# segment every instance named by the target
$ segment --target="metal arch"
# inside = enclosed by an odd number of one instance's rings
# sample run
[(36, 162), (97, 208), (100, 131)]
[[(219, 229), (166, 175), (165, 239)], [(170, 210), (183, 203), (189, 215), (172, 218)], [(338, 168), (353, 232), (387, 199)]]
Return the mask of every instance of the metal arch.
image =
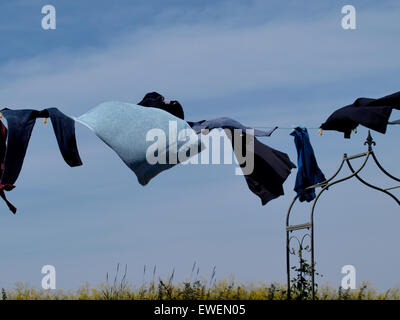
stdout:
[[(384, 174), (393, 180), (400, 182), (399, 178), (395, 177), (386, 171), (379, 162), (376, 157), (372, 147), (376, 145), (375, 141), (371, 137), (370, 131), (368, 131), (368, 135), (364, 145), (368, 145), (368, 151), (366, 152), (351, 156), (344, 154), (338, 169), (330, 178), (323, 182), (309, 187), (307, 189), (322, 187), (313, 201), (310, 216), (309, 222), (302, 224), (290, 225), (290, 215), (294, 205), (299, 197), (296, 195), (289, 206), (286, 217), (286, 248), (287, 270), (287, 298), (290, 299), (291, 295), (290, 272), (291, 268), (290, 261), (290, 255), (295, 253), (290, 248), (290, 243), (293, 238), (300, 240), (295, 236), (291, 235), (292, 232), (306, 229), (308, 233), (303, 236), (302, 241), (306, 236), (310, 236), (310, 247), (305, 250), (311, 253), (311, 261), (312, 271), (311, 275), (312, 289), (312, 299), (315, 299), (315, 276), (314, 233), (314, 215), (316, 204), (323, 193), (332, 186), (356, 177), (358, 181), (371, 188), (382, 192), (394, 199), (400, 207), (400, 202), (398, 198), (388, 191), (393, 189), (400, 188), (400, 186), (393, 187), (384, 189), (371, 184), (360, 177), (359, 174), (364, 168), (370, 157), (372, 157), (375, 163)], [(334, 180), (343, 168), (344, 164), (347, 164), (352, 174), (337, 180)], [(359, 168), (356, 171), (351, 164), (350, 160), (356, 159), (366, 157)], [(301, 240), (299, 249), (303, 251)]]
[[(296, 195), (291, 203), (287, 213), (286, 222), (287, 242), (286, 246), (287, 252), (286, 251), (287, 263), (287, 296), (290, 300), (290, 272), (291, 268), (290, 263), (290, 254), (292, 254), (290, 248), (291, 233), (296, 230), (306, 229), (311, 233), (309, 234), (311, 241), (311, 254), (312, 268), (314, 268), (314, 228), (313, 217), (316, 204), (322, 193), (330, 187), (336, 184), (352, 178), (354, 175), (362, 170), (366, 164), (369, 156), (369, 151), (364, 153), (349, 157), (345, 153), (343, 158), (336, 172), (328, 179), (322, 183), (306, 188), (308, 189), (318, 187), (323, 187), (317, 195), (313, 202), (310, 219), (310, 222), (308, 223), (296, 225), (290, 225), (290, 217), (291, 211), (294, 205), (299, 197)], [(331, 181), (339, 174), (342, 169), (348, 158), (354, 159), (361, 157), (366, 157), (366, 158), (360, 168), (354, 173), (344, 178), (328, 183)], [(312, 287), (313, 289), (312, 294), (314, 299), (315, 293), (315, 276), (313, 271), (312, 276)]]
[[(363, 179), (357, 174), (355, 174), (355, 177), (362, 183), (371, 188), (382, 192), (388, 195), (394, 199), (397, 203), (399, 206), (400, 204), (400, 203), (399, 199), (385, 189), (380, 188), (369, 183)], [(355, 172), (350, 162), (351, 161), (346, 160), (347, 163), (350, 169), (354, 174)]]
[(385, 170), (377, 159), (375, 154), (373, 151), (371, 154), (373, 159), (374, 159), (375, 162), (378, 167), (385, 175), (394, 180), (400, 182), (400, 179), (396, 177), (395, 177), (389, 173)]

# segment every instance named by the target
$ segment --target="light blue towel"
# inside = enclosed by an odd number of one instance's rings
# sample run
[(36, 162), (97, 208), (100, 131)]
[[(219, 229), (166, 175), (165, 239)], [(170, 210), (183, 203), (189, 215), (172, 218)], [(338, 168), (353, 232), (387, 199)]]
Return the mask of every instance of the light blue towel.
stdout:
[[(200, 140), (197, 135), (190, 127), (187, 122), (176, 117), (163, 110), (152, 108), (145, 108), (139, 105), (121, 102), (104, 102), (74, 120), (87, 126), (93, 130), (97, 136), (116, 152), (129, 168), (134, 171), (140, 184), (145, 185), (154, 177), (161, 172), (172, 167), (179, 162), (179, 157), (174, 150), (184, 152), (187, 156), (190, 149), (190, 156), (194, 156), (203, 149)], [(149, 151), (151, 145), (156, 156), (160, 156), (164, 151), (166, 158), (166, 163), (149, 163), (146, 155)], [(146, 136), (151, 129), (161, 129), (165, 134), (165, 143), (158, 137), (153, 137), (154, 140), (146, 141)], [(179, 137), (178, 133), (185, 134)], [(175, 126), (177, 130), (173, 130)]]

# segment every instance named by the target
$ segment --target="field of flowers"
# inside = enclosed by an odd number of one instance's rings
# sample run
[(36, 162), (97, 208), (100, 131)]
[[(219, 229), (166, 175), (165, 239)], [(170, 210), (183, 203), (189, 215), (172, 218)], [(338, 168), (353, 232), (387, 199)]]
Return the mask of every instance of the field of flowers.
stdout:
[[(272, 300), (282, 300), (286, 299), (286, 286), (278, 283), (273, 283), (269, 284), (265, 283), (244, 285), (231, 280), (223, 280), (214, 282), (211, 286), (205, 281), (198, 280), (190, 282), (184, 282), (173, 284), (169, 279), (165, 280), (159, 279), (157, 282), (153, 281), (139, 287), (129, 284), (124, 281), (118, 283), (103, 283), (95, 287), (91, 287), (87, 284), (83, 285), (75, 291), (49, 290), (37, 289), (22, 283), (18, 283), (12, 288), (8, 290), (2, 288), (1, 299), (6, 300), (37, 300), (41, 299), (52, 300), (157, 300)], [(344, 290), (338, 289), (328, 286), (321, 287), (317, 290), (316, 299), (323, 300), (399, 300), (399, 288), (390, 289), (385, 292), (379, 292), (369, 287), (367, 283), (363, 283), (358, 290)], [(298, 293), (294, 292), (293, 299), (310, 299)]]

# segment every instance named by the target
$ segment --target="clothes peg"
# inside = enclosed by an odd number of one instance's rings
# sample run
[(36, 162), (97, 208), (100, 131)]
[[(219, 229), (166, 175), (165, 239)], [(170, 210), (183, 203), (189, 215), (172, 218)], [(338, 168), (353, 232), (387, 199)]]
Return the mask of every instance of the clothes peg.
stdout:
[(317, 132), (318, 135), (322, 136), (323, 134), (323, 129), (320, 128)]
[(0, 111), (0, 119), (4, 118), (3, 117), (3, 115)]
[(43, 121), (44, 124), (47, 124), (47, 118), (44, 118)]
[(306, 127), (299, 125), (292, 125), (291, 128), (292, 128), (291, 133), (294, 131), (295, 131), (296, 128), (298, 128), (304, 132), (306, 129)]

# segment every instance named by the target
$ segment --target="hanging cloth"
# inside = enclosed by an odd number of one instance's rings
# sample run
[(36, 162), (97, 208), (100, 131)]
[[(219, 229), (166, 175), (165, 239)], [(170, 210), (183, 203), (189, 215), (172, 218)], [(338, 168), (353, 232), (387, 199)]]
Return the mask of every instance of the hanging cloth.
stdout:
[(351, 132), (360, 124), (368, 128), (384, 134), (386, 131), (389, 118), (393, 109), (400, 109), (400, 92), (395, 93), (378, 99), (364, 98), (359, 98), (355, 100), (353, 104), (341, 108), (332, 113), (330, 117), (319, 127), (324, 130), (335, 130), (344, 133), (344, 138), (350, 138)]
[(228, 129), (240, 129), (244, 133), (246, 133), (246, 130), (252, 130), (254, 136), (260, 136), (258, 137), (267, 136), (271, 136), (274, 131), (278, 128), (277, 126), (272, 129), (268, 131), (259, 130), (244, 126), (239, 122), (233, 119), (226, 117), (221, 117), (216, 119), (208, 120), (203, 120), (196, 122), (188, 122), (188, 123), (196, 133), (200, 133), (202, 130), (207, 129), (209, 130), (217, 128)]
[(312, 146), (309, 137), (308, 133), (306, 128), (297, 127), (289, 134), (294, 136), (294, 141), (296, 148), (298, 156), (298, 170), (294, 189), (297, 193), (301, 202), (305, 201), (309, 202), (313, 200), (316, 196), (314, 187), (313, 189), (306, 189), (311, 186), (322, 182), (326, 180), (324, 175), (318, 166)]
[(29, 142), (33, 128), (37, 118), (46, 118), (50, 117), (59, 148), (65, 161), (69, 166), (73, 167), (82, 165), (77, 147), (75, 135), (75, 123), (73, 119), (64, 114), (56, 108), (50, 108), (39, 111), (30, 109), (12, 110), (6, 108), (1, 110), (2, 114), (7, 121), (8, 129), (8, 133), (0, 184), (4, 186), (4, 190), (8, 191), (12, 189), (21, 171)]
[[(185, 121), (178, 118), (169, 113), (157, 108), (149, 108), (130, 103), (110, 101), (102, 103), (74, 120), (88, 126), (100, 139), (107, 144), (136, 175), (139, 183), (144, 186), (150, 182), (150, 180), (163, 171), (171, 168), (180, 162), (179, 157), (175, 157), (176, 151), (183, 152), (182, 150), (191, 151), (190, 156), (196, 155), (202, 149), (200, 140), (195, 133)], [(163, 154), (165, 157), (162, 162), (149, 163), (148, 158), (148, 151), (153, 145), (158, 155)], [(163, 136), (157, 138), (156, 142), (148, 137), (149, 133), (156, 128)], [(179, 133), (186, 133), (184, 139), (179, 139)], [(170, 130), (173, 124), (176, 130)], [(169, 158), (170, 155), (174, 156), (174, 160)]]
[(29, 109), (13, 110), (7, 109), (0, 110), (7, 121), (8, 127), (8, 139), (4, 165), (4, 171), (1, 178), (1, 184), (14, 184), (18, 177), (21, 170), (33, 128), (37, 118), (46, 118), (50, 117), (59, 148), (65, 161), (69, 166), (73, 167), (82, 165), (77, 147), (75, 135), (75, 123), (73, 119), (64, 114), (56, 108), (50, 108), (40, 111)]
[(145, 107), (149, 107), (161, 109), (168, 112), (173, 115), (183, 120), (184, 118), (184, 111), (181, 105), (178, 101), (174, 100), (169, 100), (165, 99), (162, 95), (156, 92), (152, 92), (150, 93), (146, 93), (145, 97), (137, 104)]
[[(6, 150), (7, 133), (7, 129), (1, 121), (0, 122), (0, 178), (3, 173), (4, 169), (4, 161)], [(14, 205), (10, 203), (7, 199), (4, 191), (10, 191), (16, 186), (9, 184), (0, 184), (0, 197), (4, 200), (11, 211), (15, 214), (17, 210)]]
[[(237, 158), (245, 154), (248, 156), (251, 151), (253, 153), (249, 156), (254, 159), (254, 166), (253, 171), (249, 174), (244, 174), (245, 179), (249, 189), (260, 198), (263, 205), (276, 198), (284, 194), (283, 184), (291, 172), (291, 169), (296, 167), (290, 160), (287, 154), (274, 149), (260, 142), (255, 136), (270, 136), (278, 127), (268, 131), (256, 130), (243, 125), (235, 120), (226, 117), (208, 120), (204, 120), (196, 122), (188, 122), (191, 127), (198, 133), (205, 129), (211, 130), (219, 128), (230, 130), (230, 134), (227, 135), (230, 140), (233, 150)], [(242, 130), (241, 140), (241, 150), (234, 149), (236, 145), (235, 140), (237, 138), (232, 131), (236, 129)], [(246, 143), (247, 139), (247, 135), (251, 135), (254, 140), (254, 150), (248, 149)], [(252, 134), (247, 132), (248, 128), (252, 130)], [(246, 164), (239, 165), (243, 168)]]

